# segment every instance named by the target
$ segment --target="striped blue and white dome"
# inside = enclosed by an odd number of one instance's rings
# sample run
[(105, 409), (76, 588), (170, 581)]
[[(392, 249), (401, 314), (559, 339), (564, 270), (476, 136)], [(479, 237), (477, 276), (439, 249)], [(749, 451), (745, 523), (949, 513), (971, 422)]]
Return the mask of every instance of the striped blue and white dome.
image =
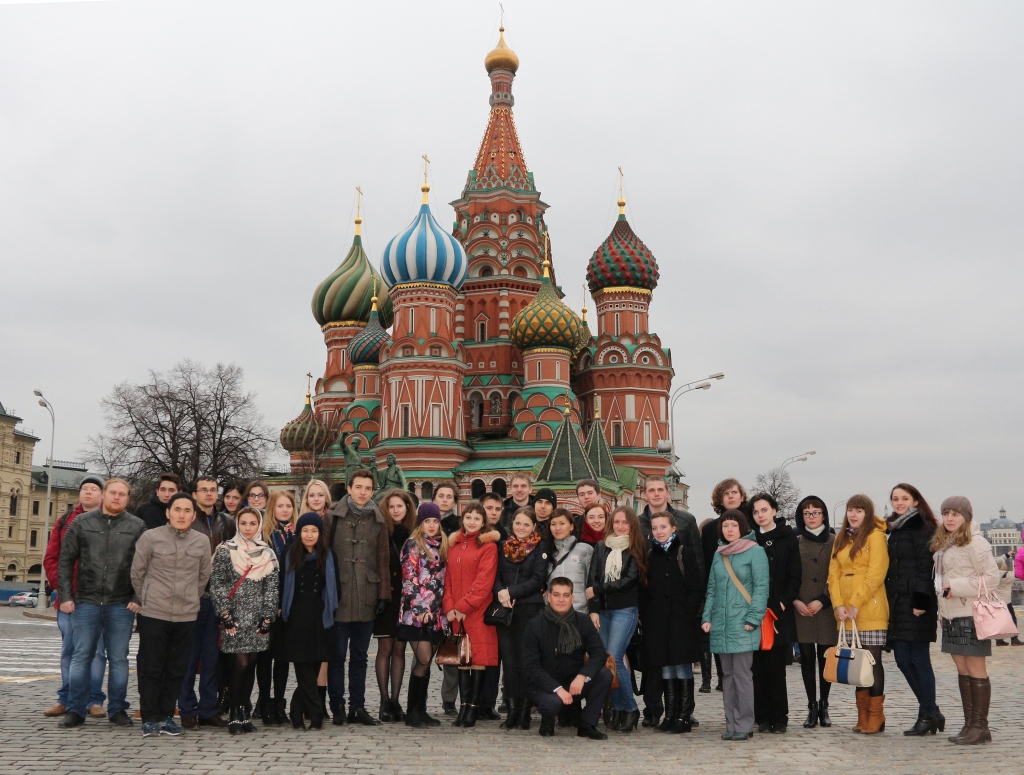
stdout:
[(431, 214), (428, 204), (424, 203), (411, 224), (404, 230), (390, 240), (384, 251), (381, 262), (381, 274), (389, 287), (404, 283), (421, 282), (449, 283), (458, 291), (467, 277), (468, 260), (462, 245), (452, 236), (443, 230)]

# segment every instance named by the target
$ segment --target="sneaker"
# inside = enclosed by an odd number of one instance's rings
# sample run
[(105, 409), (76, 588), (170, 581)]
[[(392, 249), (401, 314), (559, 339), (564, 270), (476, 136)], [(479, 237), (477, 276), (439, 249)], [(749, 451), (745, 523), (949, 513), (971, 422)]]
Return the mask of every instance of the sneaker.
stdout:
[(168, 717), (159, 726), (159, 733), (162, 735), (177, 736), (182, 734), (183, 730), (179, 725), (174, 722), (173, 717)]
[(63, 720), (59, 724), (60, 727), (65, 728), (73, 728), (84, 724), (85, 718), (73, 712), (67, 712)]
[(134, 722), (128, 716), (125, 711), (118, 711), (109, 718), (110, 723), (120, 726), (132, 726)]
[(156, 735), (160, 733), (160, 725), (156, 722), (144, 722), (142, 725), (142, 733), (143, 739), (152, 735)]

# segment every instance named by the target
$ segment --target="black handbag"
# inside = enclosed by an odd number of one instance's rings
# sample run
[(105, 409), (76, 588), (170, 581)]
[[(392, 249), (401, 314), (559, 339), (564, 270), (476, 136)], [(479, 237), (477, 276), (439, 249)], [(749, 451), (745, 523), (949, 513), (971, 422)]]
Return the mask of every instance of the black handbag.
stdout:
[[(512, 607), (507, 607), (500, 603), (496, 594), (494, 594), (491, 603), (486, 607), (484, 615), (484, 623), (493, 626), (510, 626), (512, 622), (514, 609), (514, 600)], [(522, 562), (517, 568), (516, 583), (520, 574)]]

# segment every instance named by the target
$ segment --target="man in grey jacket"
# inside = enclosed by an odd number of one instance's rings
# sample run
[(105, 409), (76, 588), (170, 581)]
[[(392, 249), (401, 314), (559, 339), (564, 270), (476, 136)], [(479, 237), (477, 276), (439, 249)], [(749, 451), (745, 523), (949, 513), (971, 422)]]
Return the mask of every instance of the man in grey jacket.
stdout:
[(63, 540), (58, 567), (58, 586), (61, 612), (74, 616), (74, 652), (69, 673), (69, 693), (67, 711), (59, 726), (70, 729), (84, 723), (90, 691), (90, 668), (99, 638), (103, 637), (109, 661), (108, 694), (108, 717), (111, 723), (122, 726), (133, 725), (127, 714), (128, 651), (135, 615), (141, 609), (140, 600), (132, 585), (130, 574), (136, 543), (145, 531), (145, 523), (126, 511), (131, 487), (125, 479), (113, 478), (105, 482), (101, 507), (81, 515), (72, 522)]
[(327, 512), (325, 524), (337, 562), (338, 602), (334, 626), (335, 654), (328, 667), (328, 688), (330, 694), (333, 724), (345, 724), (345, 664), (347, 651), (351, 650), (348, 673), (349, 707), (347, 722), (373, 726), (381, 724), (365, 710), (365, 688), (368, 650), (375, 617), (383, 613), (391, 599), (389, 537), (383, 515), (372, 499), (375, 482), (374, 473), (362, 467), (349, 477), (347, 494)]
[(196, 619), (200, 608), (200, 601), (212, 572), (212, 560), (207, 536), (191, 529), (197, 514), (196, 504), (188, 494), (178, 493), (171, 496), (167, 506), (167, 524), (147, 531), (137, 542), (131, 572), (132, 582), (143, 603), (139, 617), (140, 652), (144, 652), (145, 658), (138, 678), (143, 732), (143, 738), (155, 734), (178, 736), (182, 731), (173, 718), (176, 701), (187, 669)]

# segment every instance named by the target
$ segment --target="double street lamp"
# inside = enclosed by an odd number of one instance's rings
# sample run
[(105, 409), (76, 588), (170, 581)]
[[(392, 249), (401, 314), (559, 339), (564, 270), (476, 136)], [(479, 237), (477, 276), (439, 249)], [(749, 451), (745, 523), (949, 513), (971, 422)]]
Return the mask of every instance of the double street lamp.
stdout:
[(696, 380), (679, 386), (671, 395), (669, 405), (670, 443), (669, 451), (671, 455), (673, 465), (676, 459), (675, 450), (675, 443), (676, 435), (674, 427), (674, 409), (677, 399), (685, 394), (694, 390), (706, 390), (711, 388), (712, 384), (709, 380), (720, 380), (724, 378), (725, 374), (720, 372), (709, 375), (705, 380)]
[(786, 467), (791, 464), (797, 462), (804, 462), (811, 456), (816, 454), (815, 449), (807, 452), (787, 458), (780, 467), (780, 472), (784, 472)]
[[(45, 398), (41, 390), (37, 389), (33, 393), (39, 398), (38, 404), (48, 411), (51, 417), (51, 444), (48, 465), (46, 507), (44, 514), (44, 528), (41, 541), (42, 555), (44, 561), (48, 542), (49, 519), (51, 508), (51, 498), (53, 477), (55, 423), (55, 415), (51, 403)], [(49, 597), (45, 593), (45, 571), (43, 562), (41, 560), (40, 584), (45, 602), (44, 607), (49, 605)]]

